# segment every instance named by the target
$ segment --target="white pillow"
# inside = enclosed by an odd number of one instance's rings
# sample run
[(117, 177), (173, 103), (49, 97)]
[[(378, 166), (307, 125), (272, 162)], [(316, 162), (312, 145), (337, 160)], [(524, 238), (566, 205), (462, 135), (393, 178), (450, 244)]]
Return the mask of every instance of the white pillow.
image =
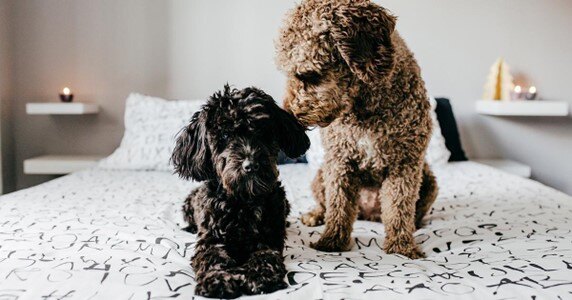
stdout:
[(189, 123), (193, 113), (199, 110), (204, 102), (197, 100), (177, 100), (169, 101), (159, 98), (133, 93), (127, 97), (125, 116), (125, 132), (120, 145), (111, 155), (100, 161), (98, 167), (106, 169), (137, 170), (149, 170), (172, 171), (172, 167), (169, 163), (170, 157), (175, 145), (175, 139), (180, 130)]
[(451, 153), (446, 147), (444, 138), (442, 134), (435, 110), (437, 105), (436, 100), (432, 97), (430, 97), (431, 110), (430, 112), (433, 126), (432, 131), (432, 135), (426, 153), (425, 158), (429, 165), (439, 165), (446, 164), (450, 157)]
[[(436, 100), (432, 97), (430, 98), (431, 108), (431, 117), (433, 125), (433, 129), (432, 134), (425, 157), (426, 161), (431, 165), (437, 165), (446, 164), (450, 156), (450, 152), (446, 147), (444, 138), (442, 135), (440, 125), (439, 125), (435, 111), (436, 105)], [(306, 154), (306, 156), (309, 166), (313, 169), (318, 169), (323, 162), (325, 152), (321, 140), (319, 129), (317, 128), (307, 132), (311, 142), (311, 145)]]
[(309, 138), (311, 143), (309, 148), (306, 153), (306, 159), (311, 169), (318, 170), (322, 163), (323, 163), (325, 152), (323, 145), (321, 141), (320, 132), (320, 127), (315, 128), (306, 132)]

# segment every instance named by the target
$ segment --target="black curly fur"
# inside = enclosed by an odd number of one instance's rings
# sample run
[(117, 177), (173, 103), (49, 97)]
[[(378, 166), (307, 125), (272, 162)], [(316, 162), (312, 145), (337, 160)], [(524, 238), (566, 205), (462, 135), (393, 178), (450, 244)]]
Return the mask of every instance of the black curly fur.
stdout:
[(278, 178), (276, 163), (278, 153), (281, 148), (289, 157), (296, 157), (304, 153), (309, 146), (309, 140), (305, 133), (305, 129), (294, 117), (277, 106), (273, 98), (256, 88), (230, 89), (227, 84), (223, 91), (214, 94), (203, 108), (194, 115), (189, 125), (179, 136), (171, 159), (178, 174), (184, 178), (205, 182), (190, 193), (183, 207), (185, 218), (189, 225), (186, 230), (199, 235), (192, 261), (197, 283), (195, 293), (202, 296), (222, 298), (234, 298), (241, 295), (268, 293), (286, 287), (284, 280), (286, 272), (282, 254), (286, 236), (286, 218), (290, 209), (284, 190)]

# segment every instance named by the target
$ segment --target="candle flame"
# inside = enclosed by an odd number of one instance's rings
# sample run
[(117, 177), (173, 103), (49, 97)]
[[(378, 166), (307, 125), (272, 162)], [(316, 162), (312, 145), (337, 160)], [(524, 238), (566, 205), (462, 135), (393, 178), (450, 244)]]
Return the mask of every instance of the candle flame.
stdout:
[(531, 86), (529, 89), (529, 93), (534, 94), (532, 93), (536, 93), (537, 90), (535, 86)]
[(516, 93), (520, 93), (522, 91), (522, 87), (518, 85), (516, 86), (515, 86), (514, 90)]
[(62, 91), (65, 96), (66, 94), (66, 96), (71, 94), (71, 90), (67, 87), (64, 87), (63, 91)]

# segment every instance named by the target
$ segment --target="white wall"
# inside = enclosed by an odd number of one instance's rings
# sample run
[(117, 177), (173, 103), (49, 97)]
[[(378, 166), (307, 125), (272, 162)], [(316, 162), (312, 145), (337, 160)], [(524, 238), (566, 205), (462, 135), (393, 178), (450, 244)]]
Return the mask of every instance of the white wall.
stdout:
[(572, 148), (572, 118), (500, 118), (480, 116), (474, 113), (474, 100), (482, 96), (482, 88), (489, 68), (497, 57), (502, 56), (508, 61), (517, 80), (531, 83), (537, 86), (542, 97), (546, 99), (568, 101), (572, 107), (572, 93), (569, 87), (572, 79), (572, 1), (559, 0), (539, 1), (529, 0), (493, 1), (457, 1), (453, 0), (425, 1), (420, 0), (410, 1), (382, 1), (400, 17), (399, 28), (415, 52), (420, 63), (430, 92), (435, 95), (445, 95), (452, 98), (461, 128), (463, 141), (471, 157), (503, 157), (517, 160), (532, 166), (534, 178), (572, 194), (572, 161), (570, 155)]
[[(217, 0), (124, 1), (96, 0), (19, 0), (14, 3), (15, 32), (14, 121), (19, 187), (28, 186), (48, 178), (25, 176), (20, 172), (23, 158), (43, 153), (110, 153), (119, 143), (123, 129), (122, 120), (124, 98), (131, 90), (172, 98), (204, 98), (227, 82), (237, 86), (256, 85), (280, 99), (284, 88), (284, 77), (275, 69), (273, 42), (284, 13), (295, 4), (290, 0), (259, 0), (239, 1)], [(472, 157), (504, 157), (518, 160), (533, 166), (533, 176), (541, 181), (572, 194), (572, 160), (568, 159), (572, 144), (572, 119), (533, 118), (494, 118), (475, 115), (473, 107), (474, 101), (480, 97), (488, 69), (498, 56), (504, 56), (516, 73), (534, 83), (546, 99), (572, 101), (568, 83), (572, 76), (572, 2), (563, 0), (460, 1), (456, 0), (388, 0), (379, 2), (399, 16), (398, 28), (417, 56), (431, 94), (451, 97), (457, 113), (465, 146)], [(54, 100), (62, 85), (71, 85), (77, 92), (78, 100), (94, 100), (102, 105), (103, 112), (95, 117), (64, 118), (25, 116), (24, 102)]]
[[(450, 97), (456, 111), (466, 150), (471, 157), (506, 158), (517, 160), (532, 166), (534, 178), (572, 194), (572, 160), (568, 159), (572, 148), (572, 118), (495, 118), (476, 115), (473, 102), (481, 97), (484, 83), (490, 67), (498, 56), (503, 56), (510, 63), (517, 79), (537, 86), (542, 96), (547, 99), (569, 101), (572, 107), (572, 90), (568, 88), (572, 75), (572, 1), (558, 0), (541, 1), (529, 0), (497, 1), (493, 0), (471, 1), (445, 0), (376, 0), (399, 16), (398, 29), (416, 54), (431, 95)], [(172, 1), (170, 29), (171, 38), (169, 82), (168, 95), (172, 97), (204, 97), (227, 80), (240, 86), (252, 84), (262, 87), (278, 98), (283, 94), (283, 78), (273, 65), (273, 48), (272, 43), (285, 11), (293, 5), (293, 1), (226, 1), (222, 0), (200, 1)]]
[(292, 1), (274, 1), (262, 0), (234, 1), (220, 0), (198, 1), (175, 0), (170, 2), (169, 39), (169, 76), (167, 94), (171, 98), (202, 97), (208, 96), (228, 82), (239, 87), (254, 85), (264, 89), (278, 100), (284, 91), (285, 81), (274, 65), (274, 41), (285, 12), (294, 5)]

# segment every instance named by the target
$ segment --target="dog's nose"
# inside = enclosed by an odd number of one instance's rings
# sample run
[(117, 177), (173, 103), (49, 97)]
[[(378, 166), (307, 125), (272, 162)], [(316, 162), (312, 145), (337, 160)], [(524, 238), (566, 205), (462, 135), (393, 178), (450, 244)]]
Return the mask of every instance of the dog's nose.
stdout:
[(242, 164), (242, 168), (248, 173), (257, 171), (258, 169), (258, 165), (254, 162), (248, 159), (245, 159)]

